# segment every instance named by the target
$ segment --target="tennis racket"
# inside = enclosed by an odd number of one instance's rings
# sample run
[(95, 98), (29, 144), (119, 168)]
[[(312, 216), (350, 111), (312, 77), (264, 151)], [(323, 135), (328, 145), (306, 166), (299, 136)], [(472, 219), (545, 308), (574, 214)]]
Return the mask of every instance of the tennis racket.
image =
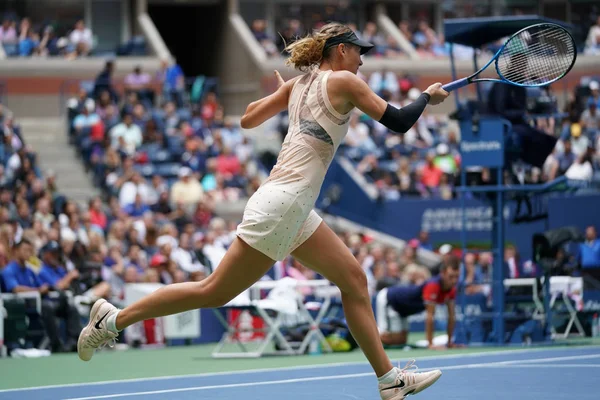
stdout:
[[(476, 82), (490, 81), (501, 82), (526, 87), (544, 86), (563, 78), (572, 68), (576, 60), (577, 52), (574, 40), (570, 33), (559, 25), (548, 23), (540, 23), (522, 29), (509, 38), (484, 67), (467, 78), (460, 79), (442, 86), (443, 89), (449, 92)], [(475, 78), (493, 62), (495, 62), (496, 71), (500, 79), (486, 78)]]

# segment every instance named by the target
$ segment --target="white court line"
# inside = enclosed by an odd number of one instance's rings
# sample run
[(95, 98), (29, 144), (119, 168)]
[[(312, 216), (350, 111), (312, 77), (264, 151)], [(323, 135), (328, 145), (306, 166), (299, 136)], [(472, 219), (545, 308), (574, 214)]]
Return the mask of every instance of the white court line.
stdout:
[[(135, 392), (114, 394), (95, 396), (74, 398), (62, 399), (65, 400), (91, 400), (130, 397), (171, 393), (197, 391), (216, 389), (262, 386), (293, 383), (345, 379), (373, 376), (373, 372), (367, 373), (349, 374), (329, 376), (312, 377), (292, 379), (242, 383), (218, 385), (211, 385), (194, 387), (170, 389), (140, 392)], [(600, 353), (595, 355), (573, 356), (547, 358), (526, 360), (514, 360), (485, 363), (477, 363), (453, 366), (437, 367), (433, 367), (421, 369), (421, 371), (440, 369), (444, 371), (451, 370), (471, 369), (484, 367), (489, 368), (497, 366), (519, 368), (519, 363), (526, 362), (545, 362), (567, 360), (600, 358)]]
[[(244, 374), (249, 374), (273, 372), (303, 370), (310, 369), (339, 367), (369, 365), (366, 361), (314, 364), (297, 366), (227, 371), (206, 373), (150, 377), (146, 378), (137, 378), (80, 383), (63, 384), (28, 387), (9, 389), (1, 389), (0, 393), (41, 390), (57, 388), (82, 387), (107, 385), (123, 383), (131, 383), (163, 380), (186, 379)], [(527, 353), (548, 352), (583, 349), (600, 349), (600, 345), (584, 345), (580, 346), (550, 347), (533, 348), (510, 350), (499, 350), (462, 354), (461, 353), (444, 355), (443, 353), (433, 356), (419, 357), (417, 361), (425, 361), (445, 359), (462, 359), (502, 355), (509, 355)]]
[[(600, 368), (600, 364), (513, 364), (511, 365), (490, 365), (489, 368)], [(489, 366), (481, 366), (485, 368)]]

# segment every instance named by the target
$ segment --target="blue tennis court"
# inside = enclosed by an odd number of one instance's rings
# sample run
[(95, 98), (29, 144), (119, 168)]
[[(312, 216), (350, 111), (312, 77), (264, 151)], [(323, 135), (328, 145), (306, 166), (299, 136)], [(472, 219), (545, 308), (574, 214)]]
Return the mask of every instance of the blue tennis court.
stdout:
[[(0, 391), (0, 399), (45, 400), (140, 399), (159, 399), (180, 400), (195, 399), (244, 400), (285, 399), (291, 400), (316, 399), (328, 400), (338, 398), (363, 400), (379, 398), (376, 388), (376, 379), (366, 363), (350, 363), (205, 374), (104, 382)], [(443, 375), (439, 382), (416, 397), (417, 399), (510, 400), (562, 400), (568, 397), (580, 400), (598, 398), (597, 376), (600, 371), (600, 346), (535, 349), (468, 354), (421, 358), (417, 362), (420, 369), (442, 369)], [(401, 366), (407, 361), (402, 359)]]

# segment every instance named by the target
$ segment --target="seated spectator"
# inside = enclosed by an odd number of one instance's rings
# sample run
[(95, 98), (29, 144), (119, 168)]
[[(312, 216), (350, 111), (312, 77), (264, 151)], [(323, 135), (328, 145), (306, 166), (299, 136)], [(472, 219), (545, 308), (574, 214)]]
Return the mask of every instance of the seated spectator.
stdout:
[(426, 157), (426, 162), (421, 170), (422, 176), (422, 183), (428, 188), (433, 188), (437, 187), (440, 183), (441, 177), (444, 173), (434, 163), (435, 158), (434, 154), (430, 152)]
[(600, 55), (600, 16), (598, 16), (596, 24), (591, 27), (588, 34), (585, 44), (585, 48), (584, 53), (591, 55)]
[[(52, 280), (49, 273), (47, 262), (54, 260), (51, 255), (44, 257), (46, 261), (44, 264), (45, 268), (41, 279), (27, 266), (27, 262), (33, 255), (33, 245), (25, 239), (15, 245), (14, 252), (14, 260), (3, 269), (2, 274), (5, 290), (12, 293), (31, 292), (38, 292), (43, 296), (42, 303), (41, 317), (44, 324), (44, 328), (50, 340), (52, 352), (76, 351), (77, 339), (82, 328), (77, 311), (63, 296), (56, 299), (51, 299), (46, 296), (53, 287), (48, 281)], [(57, 319), (59, 317), (65, 319), (67, 323), (67, 333), (68, 341), (63, 344)], [(44, 250), (44, 254), (56, 250), (57, 244), (53, 244)], [(68, 279), (74, 279), (74, 274)]]
[(73, 126), (78, 134), (87, 136), (87, 135), (92, 133), (92, 129), (101, 122), (99, 115), (95, 113), (95, 101), (91, 99), (86, 99), (83, 107), (81, 111), (81, 114), (77, 115), (73, 121)]
[(119, 198), (118, 203), (121, 208), (124, 209), (129, 205), (135, 202), (136, 195), (140, 195), (143, 203), (148, 204), (152, 194), (152, 190), (143, 177), (137, 172), (133, 171), (127, 180), (122, 185), (119, 192)]
[(85, 26), (84, 20), (78, 20), (75, 25), (74, 29), (69, 36), (69, 40), (73, 50), (71, 57), (74, 58), (78, 56), (87, 56), (91, 51), (93, 47), (93, 36), (91, 30)]
[(4, 18), (1, 26), (0, 27), (0, 43), (17, 43), (17, 38), (16, 23), (8, 18)]
[(593, 170), (591, 152), (586, 152), (581, 154), (577, 159), (569, 168), (565, 173), (565, 175), (568, 179), (579, 180), (585, 180), (590, 181), (593, 176)]
[(600, 268), (600, 239), (598, 239), (597, 234), (596, 228), (593, 226), (587, 226), (585, 233), (585, 242), (579, 244), (579, 252), (578, 257), (579, 265), (583, 268)]
[(187, 209), (189, 209), (202, 200), (204, 196), (204, 191), (201, 185), (195, 177), (193, 177), (192, 172), (188, 167), (181, 167), (178, 174), (179, 180), (175, 182), (171, 188), (170, 197), (170, 201), (172, 205), (182, 204)]
[(127, 155), (133, 155), (142, 144), (143, 137), (142, 136), (142, 132), (139, 126), (133, 123), (133, 114), (127, 113), (123, 115), (123, 121), (110, 130), (109, 134), (111, 141), (111, 146)]
[(277, 48), (275, 44), (266, 31), (266, 21), (263, 19), (257, 19), (252, 22), (251, 30), (255, 38), (260, 44), (269, 57), (276, 55), (278, 52)]
[(136, 218), (143, 216), (146, 212), (150, 210), (149, 206), (143, 202), (142, 196), (138, 193), (135, 197), (135, 201), (125, 207), (125, 212), (130, 216)]
[(133, 72), (128, 74), (125, 78), (124, 83), (126, 92), (136, 92), (140, 100), (141, 101), (151, 105), (154, 104), (154, 94), (151, 87), (151, 80), (152, 80), (150, 75), (142, 72), (142, 66), (136, 66)]

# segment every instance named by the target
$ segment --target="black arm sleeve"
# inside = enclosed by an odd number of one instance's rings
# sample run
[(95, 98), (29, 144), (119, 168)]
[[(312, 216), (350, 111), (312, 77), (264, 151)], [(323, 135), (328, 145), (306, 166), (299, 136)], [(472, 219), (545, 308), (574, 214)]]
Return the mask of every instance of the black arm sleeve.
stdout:
[(422, 93), (419, 98), (412, 103), (400, 109), (398, 109), (388, 103), (386, 110), (381, 118), (379, 122), (388, 128), (396, 132), (403, 133), (407, 132), (417, 121), (423, 112), (430, 99), (430, 95), (426, 93)]

